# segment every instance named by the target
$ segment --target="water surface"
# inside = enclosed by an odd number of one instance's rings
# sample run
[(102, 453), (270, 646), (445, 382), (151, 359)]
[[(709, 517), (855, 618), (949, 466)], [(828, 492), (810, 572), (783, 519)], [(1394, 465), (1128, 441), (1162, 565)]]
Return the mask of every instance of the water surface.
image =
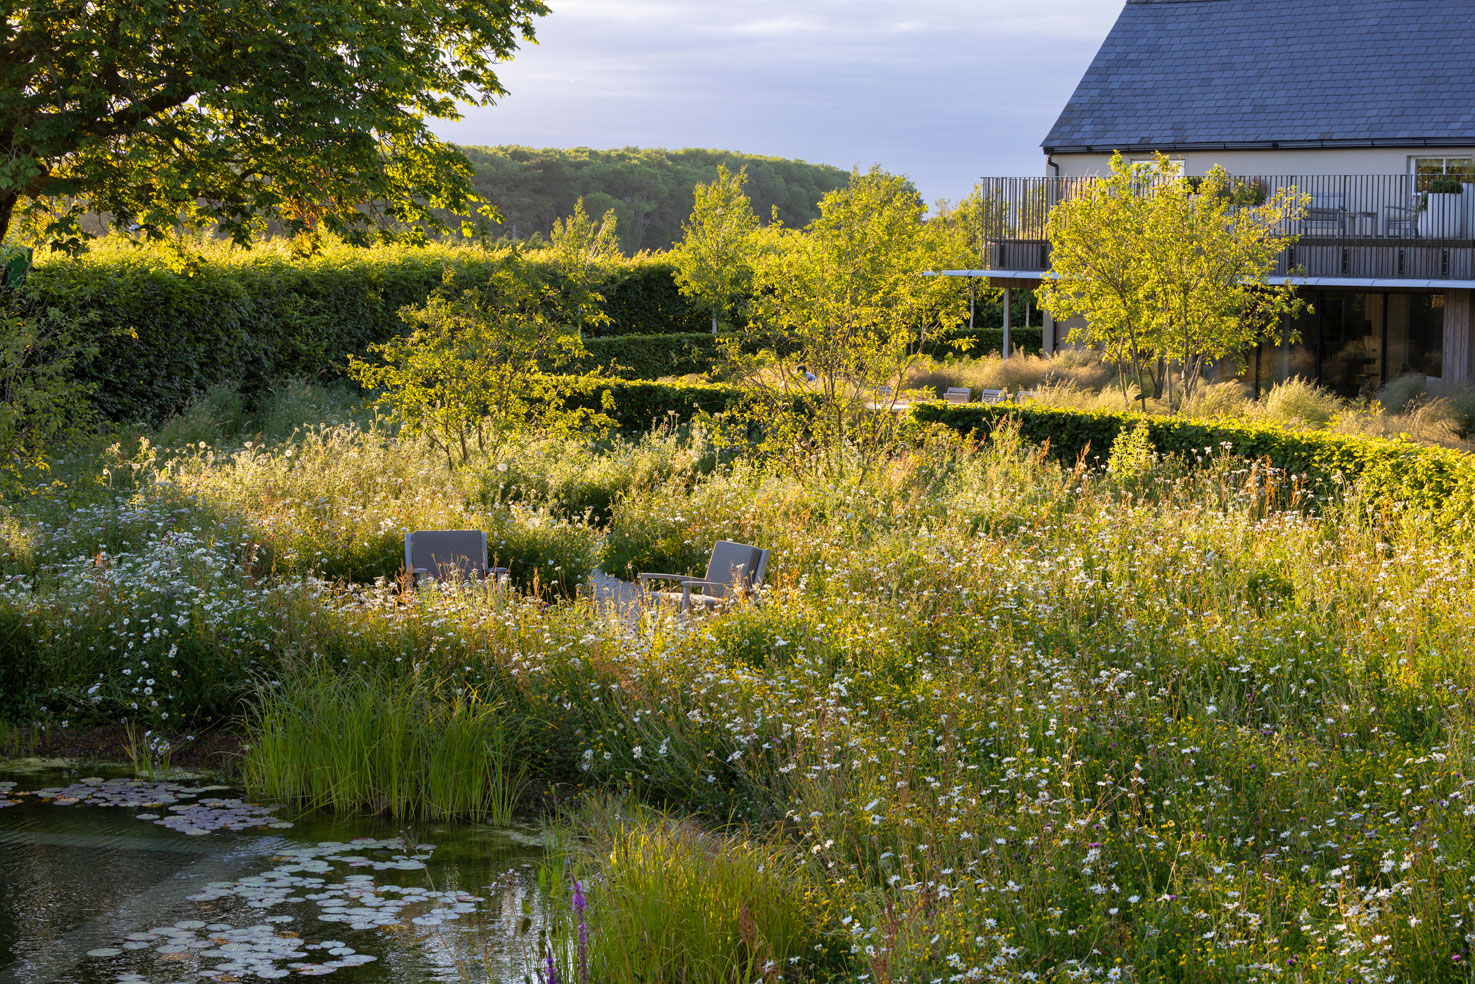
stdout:
[(163, 984), (327, 977), (345, 984), (522, 980), (540, 907), (533, 867), (543, 854), (535, 830), (441, 823), (404, 827), (387, 820), (260, 809), (233, 790), (202, 781), (142, 784), (95, 772), (14, 772), (0, 764), (0, 984)]

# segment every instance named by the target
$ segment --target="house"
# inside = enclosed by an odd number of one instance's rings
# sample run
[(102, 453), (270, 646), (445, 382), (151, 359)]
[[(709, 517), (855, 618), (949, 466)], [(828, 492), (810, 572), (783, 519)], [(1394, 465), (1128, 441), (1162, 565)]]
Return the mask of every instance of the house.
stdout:
[[(1043, 224), (1051, 206), (1106, 169), (1113, 151), (1135, 160), (1163, 152), (1192, 177), (1216, 165), (1265, 189), (1295, 187), (1312, 199), (1275, 273), (1300, 285), (1314, 307), (1276, 343), (1250, 353), (1247, 377), (1258, 389), (1295, 374), (1311, 378), (1347, 395), (1366, 394), (1399, 375), (1419, 373), (1438, 383), (1475, 383), (1471, 306), (1475, 280), (1475, 44), (1475, 2), (1434, 0), (1130, 0), (1044, 142), (1046, 178), (984, 179), (984, 191), (998, 202), (984, 265), (995, 286), (1034, 285), (1049, 268)], [(1064, 339), (1067, 326), (1046, 324), (1047, 351)]]

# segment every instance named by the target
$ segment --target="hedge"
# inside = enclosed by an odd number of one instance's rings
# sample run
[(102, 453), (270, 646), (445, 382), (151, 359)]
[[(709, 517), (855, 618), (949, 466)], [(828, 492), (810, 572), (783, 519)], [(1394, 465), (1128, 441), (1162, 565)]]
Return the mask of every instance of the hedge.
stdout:
[(589, 356), (570, 366), (571, 370), (582, 371), (617, 366), (608, 374), (620, 378), (649, 380), (663, 377), (705, 373), (712, 369), (718, 358), (717, 337), (707, 332), (597, 338), (586, 338), (583, 342)]
[(935, 422), (962, 432), (988, 434), (1005, 419), (1017, 419), (1022, 437), (1035, 444), (1048, 444), (1052, 457), (1071, 465), (1084, 455), (1104, 462), (1119, 432), (1145, 422), (1153, 446), (1159, 454), (1191, 456), (1224, 452), (1248, 459), (1262, 459), (1285, 471), (1325, 482), (1360, 481), (1364, 491), (1380, 501), (1409, 503), (1414, 506), (1475, 518), (1475, 456), (1457, 450), (1405, 441), (1297, 431), (1278, 427), (1227, 422), (1208, 422), (1130, 412), (1097, 411), (1085, 412), (1032, 406), (964, 405), (929, 402), (912, 406), (912, 417), (922, 423)]
[[(687, 421), (700, 413), (719, 413), (738, 404), (744, 394), (740, 388), (728, 385), (665, 383), (639, 380), (585, 379), (577, 381), (565, 401), (568, 407), (593, 409), (609, 414), (620, 431), (628, 433), (643, 433), (662, 423)], [(605, 406), (605, 393), (613, 400), (613, 410)]]
[[(78, 374), (96, 387), (97, 408), (112, 419), (162, 420), (211, 387), (225, 383), (238, 387), (249, 401), (285, 377), (331, 376), (341, 372), (348, 353), (358, 353), (404, 329), (398, 309), (424, 302), (449, 270), (456, 290), (485, 281), (495, 256), (479, 249), (444, 246), (361, 249), (334, 246), (303, 260), (267, 244), (245, 253), (209, 245), (180, 269), (171, 269), (164, 254), (105, 240), (80, 260), (42, 258), (29, 279), (50, 306), (79, 315), (91, 311), (109, 334), (101, 340), (99, 355)], [(643, 256), (619, 266), (605, 287), (613, 331), (654, 333), (699, 330), (709, 323), (705, 315), (678, 297), (669, 262)]]

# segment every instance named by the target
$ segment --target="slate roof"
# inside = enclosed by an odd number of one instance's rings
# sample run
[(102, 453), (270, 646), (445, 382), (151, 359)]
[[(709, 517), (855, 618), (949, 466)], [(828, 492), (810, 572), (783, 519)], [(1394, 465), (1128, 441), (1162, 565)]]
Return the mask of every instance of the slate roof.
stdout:
[(1316, 146), (1446, 146), (1475, 144), (1475, 0), (1130, 0), (1043, 145), (1046, 153)]

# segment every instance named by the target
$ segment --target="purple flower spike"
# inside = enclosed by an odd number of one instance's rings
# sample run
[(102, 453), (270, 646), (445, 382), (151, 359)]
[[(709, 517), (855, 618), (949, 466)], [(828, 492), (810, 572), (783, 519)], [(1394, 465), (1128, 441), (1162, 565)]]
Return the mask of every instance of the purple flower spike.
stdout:
[(578, 916), (578, 962), (579, 984), (588, 984), (588, 931), (585, 913), (586, 907), (586, 902), (581, 883), (576, 880), (573, 882), (574, 890), (572, 905)]
[(557, 968), (553, 952), (549, 948), (545, 960), (545, 979), (544, 984), (558, 984), (558, 979)]

